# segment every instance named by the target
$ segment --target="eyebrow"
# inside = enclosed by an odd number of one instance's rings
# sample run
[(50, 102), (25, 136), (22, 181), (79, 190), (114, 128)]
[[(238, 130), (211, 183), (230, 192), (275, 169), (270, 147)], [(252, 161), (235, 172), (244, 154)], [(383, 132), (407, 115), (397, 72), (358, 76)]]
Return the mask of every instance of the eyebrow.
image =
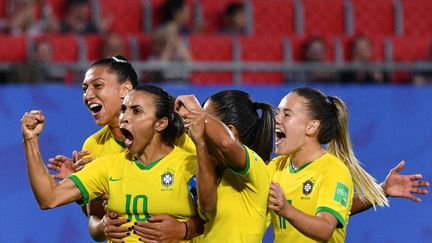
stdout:
[(99, 77), (94, 79), (93, 79), (87, 82), (82, 84), (83, 85), (88, 85), (95, 82), (99, 80), (103, 80), (104, 79)]

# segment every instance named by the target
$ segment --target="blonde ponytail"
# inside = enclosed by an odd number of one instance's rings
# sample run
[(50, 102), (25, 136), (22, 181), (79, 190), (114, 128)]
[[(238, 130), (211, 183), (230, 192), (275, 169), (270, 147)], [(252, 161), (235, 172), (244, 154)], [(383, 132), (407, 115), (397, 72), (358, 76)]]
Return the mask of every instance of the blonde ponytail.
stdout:
[(345, 163), (349, 169), (352, 177), (355, 188), (360, 199), (363, 201), (371, 203), (375, 207), (376, 205), (383, 206), (390, 206), (382, 188), (379, 186), (374, 178), (362, 168), (361, 164), (354, 155), (351, 141), (348, 129), (348, 113), (347, 108), (343, 101), (336, 97), (329, 97), (336, 107), (338, 111), (338, 123), (336, 137), (329, 142), (327, 148), (329, 152), (333, 154)]

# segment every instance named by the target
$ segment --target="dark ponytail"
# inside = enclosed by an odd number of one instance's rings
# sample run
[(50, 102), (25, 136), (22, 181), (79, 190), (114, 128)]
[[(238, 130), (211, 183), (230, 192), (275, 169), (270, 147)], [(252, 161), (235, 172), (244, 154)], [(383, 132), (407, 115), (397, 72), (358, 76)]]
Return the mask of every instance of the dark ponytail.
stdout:
[(156, 112), (155, 115), (156, 118), (161, 119), (165, 117), (168, 119), (168, 125), (162, 132), (161, 136), (164, 143), (172, 146), (175, 142), (184, 132), (184, 125), (183, 120), (180, 115), (174, 112), (174, 98), (170, 95), (164, 90), (158, 87), (151, 85), (140, 85), (134, 90), (137, 91), (146, 92), (151, 94), (155, 99)]
[[(232, 125), (236, 128), (240, 142), (244, 144), (253, 150), (265, 161), (269, 161), (271, 156), (274, 130), (274, 112), (272, 107), (269, 104), (253, 102), (248, 93), (238, 90), (224, 90), (213, 95), (208, 99), (214, 104), (217, 115), (225, 125)], [(261, 117), (257, 110), (261, 110)]]
[(98, 66), (107, 66), (109, 71), (115, 73), (118, 77), (118, 82), (121, 84), (127, 81), (131, 82), (133, 88), (134, 88), (138, 85), (137, 74), (133, 67), (132, 66), (124, 56), (120, 55), (118, 55), (111, 57), (102, 59), (94, 63), (89, 67), (92, 68)]

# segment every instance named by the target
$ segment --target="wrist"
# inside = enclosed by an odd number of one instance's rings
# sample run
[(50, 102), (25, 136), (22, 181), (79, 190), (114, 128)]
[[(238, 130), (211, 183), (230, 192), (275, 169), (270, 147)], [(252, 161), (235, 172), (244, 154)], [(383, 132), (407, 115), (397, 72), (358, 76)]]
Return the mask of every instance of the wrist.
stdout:
[(185, 229), (185, 233), (183, 239), (183, 240), (187, 240), (189, 235), (189, 231), (188, 227), (189, 229), (188, 224), (186, 220), (185, 222), (183, 222)]

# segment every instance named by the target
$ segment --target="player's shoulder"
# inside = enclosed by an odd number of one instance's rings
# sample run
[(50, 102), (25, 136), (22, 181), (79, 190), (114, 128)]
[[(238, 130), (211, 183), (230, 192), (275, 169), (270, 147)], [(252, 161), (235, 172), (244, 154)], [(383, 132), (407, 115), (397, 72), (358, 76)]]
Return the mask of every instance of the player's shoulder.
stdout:
[(349, 170), (346, 164), (340, 159), (334, 155), (328, 152), (322, 156), (319, 160), (320, 160), (320, 164), (319, 169), (324, 173), (331, 173), (333, 172), (339, 174), (345, 172), (349, 174)]

